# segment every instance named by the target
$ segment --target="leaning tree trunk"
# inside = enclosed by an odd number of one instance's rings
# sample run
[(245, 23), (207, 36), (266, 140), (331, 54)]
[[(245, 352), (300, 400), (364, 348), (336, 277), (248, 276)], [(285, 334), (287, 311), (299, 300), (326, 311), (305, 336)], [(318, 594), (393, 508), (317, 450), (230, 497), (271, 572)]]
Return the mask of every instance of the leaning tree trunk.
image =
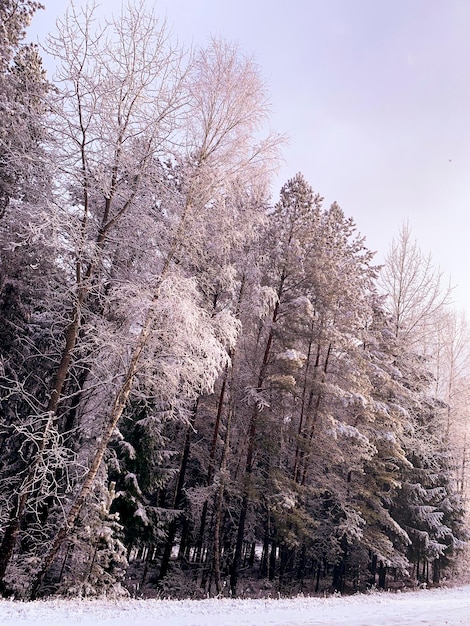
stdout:
[(109, 418), (101, 436), (97, 440), (98, 444), (84, 482), (67, 515), (65, 522), (59, 529), (51, 545), (42, 562), (40, 569), (33, 582), (31, 589), (31, 599), (36, 598), (44, 578), (58, 553), (65, 539), (74, 525), (88, 496), (92, 489), (107, 446), (121, 417), (128, 400), (138, 368), (141, 355), (151, 331), (153, 319), (152, 310), (150, 308), (137, 343), (134, 349), (130, 363), (128, 367), (124, 381), (113, 403)]
[[(154, 307), (159, 299), (160, 291), (160, 286), (167, 273), (180, 245), (186, 221), (191, 210), (189, 199), (185, 204), (171, 247), (167, 254), (161, 270), (150, 307), (145, 317), (141, 331), (131, 357), (123, 383), (116, 397), (111, 410), (108, 422), (101, 436), (97, 441), (97, 447), (84, 482), (68, 513), (65, 522), (58, 531), (47, 554), (44, 558), (39, 571), (32, 583), (31, 598), (36, 597), (47, 571), (52, 564), (60, 549), (64, 540), (73, 527), (92, 488), (107, 446), (122, 415), (132, 388), (140, 363), (140, 358), (152, 329), (154, 318)], [(97, 241), (98, 249), (103, 246), (107, 232), (135, 199), (136, 192), (135, 190), (116, 216), (107, 222), (104, 221)], [(87, 277), (91, 276), (93, 266), (91, 262), (87, 271)], [(110, 201), (108, 197), (106, 205), (106, 217), (109, 213)]]

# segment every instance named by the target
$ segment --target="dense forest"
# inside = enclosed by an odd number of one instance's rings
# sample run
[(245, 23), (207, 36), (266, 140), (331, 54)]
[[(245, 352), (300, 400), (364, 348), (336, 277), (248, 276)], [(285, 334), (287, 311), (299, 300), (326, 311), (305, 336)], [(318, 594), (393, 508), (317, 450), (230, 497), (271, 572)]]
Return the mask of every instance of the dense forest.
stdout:
[(162, 21), (139, 5), (130, 5), (118, 19), (100, 24), (91, 8), (70, 8), (45, 46), (57, 69), (52, 83), (46, 75), (38, 48), (25, 42), (27, 25), (40, 4), (32, 0), (0, 0), (0, 592), (5, 596), (133, 594), (138, 596), (279, 595), (437, 584), (457, 570), (466, 543), (467, 433), (469, 342), (465, 320), (450, 308), (451, 289), (404, 225), (392, 242), (383, 266), (378, 266), (351, 218), (335, 203), (329, 207), (299, 172), (271, 199), (273, 176), (282, 154), (284, 138), (269, 131), (268, 93), (256, 64), (235, 46), (215, 38), (205, 47), (185, 51), (175, 44)]

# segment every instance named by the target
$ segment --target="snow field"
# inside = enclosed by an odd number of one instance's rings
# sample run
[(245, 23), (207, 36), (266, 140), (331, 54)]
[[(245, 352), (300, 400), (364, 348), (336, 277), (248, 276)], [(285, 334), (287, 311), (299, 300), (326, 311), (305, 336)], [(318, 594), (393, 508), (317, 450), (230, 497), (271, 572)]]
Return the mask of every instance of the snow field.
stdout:
[(375, 593), (345, 597), (250, 600), (212, 599), (194, 601), (146, 600), (70, 600), (58, 599), (28, 603), (0, 600), (0, 624), (11, 626), (242, 626), (415, 626), (470, 625), (470, 586), (451, 589), (429, 590), (405, 593)]

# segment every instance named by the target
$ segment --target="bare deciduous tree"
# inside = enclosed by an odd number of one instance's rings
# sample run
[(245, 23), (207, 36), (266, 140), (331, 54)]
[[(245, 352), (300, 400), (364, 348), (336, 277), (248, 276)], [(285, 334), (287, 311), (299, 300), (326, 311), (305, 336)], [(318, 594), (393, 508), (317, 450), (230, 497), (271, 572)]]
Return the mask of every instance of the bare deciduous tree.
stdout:
[(399, 233), (398, 238), (393, 240), (386, 258), (380, 279), (380, 284), (386, 296), (385, 306), (393, 319), (396, 337), (405, 340), (408, 345), (417, 342), (425, 342), (429, 334), (434, 332), (439, 314), (450, 301), (451, 291), (450, 284), (445, 285), (443, 273), (434, 267), (431, 254), (424, 255), (413, 236), (408, 225), (404, 224)]

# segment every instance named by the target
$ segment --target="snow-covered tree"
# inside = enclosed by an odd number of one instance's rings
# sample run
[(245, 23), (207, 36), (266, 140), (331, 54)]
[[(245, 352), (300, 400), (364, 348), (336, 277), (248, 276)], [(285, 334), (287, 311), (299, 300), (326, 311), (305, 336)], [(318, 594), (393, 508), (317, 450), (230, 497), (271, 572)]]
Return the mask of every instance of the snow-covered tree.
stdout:
[[(66, 198), (53, 215), (62, 246), (61, 261), (65, 266), (68, 292), (64, 288), (63, 342), (47, 409), (65, 426), (79, 429), (81, 463), (88, 468), (85, 480), (76, 486), (67, 513), (41, 565), (33, 589), (35, 594), (90, 494), (112, 435), (131, 400), (153, 402), (176, 420), (187, 420), (193, 404), (201, 392), (210, 390), (220, 370), (228, 361), (227, 351), (236, 336), (238, 324), (230, 310), (207, 299), (204, 269), (210, 265), (206, 257), (216, 258), (224, 273), (229, 250), (243, 235), (233, 227), (236, 216), (231, 187), (241, 184), (263, 188), (267, 161), (279, 140), (272, 138), (259, 147), (256, 133), (265, 117), (264, 90), (250, 62), (239, 63), (236, 49), (214, 41), (205, 53), (196, 54), (189, 67), (183, 68), (181, 54), (172, 48), (156, 19), (138, 7), (129, 7), (120, 18), (94, 31), (92, 9), (78, 14), (72, 6), (50, 47), (61, 62), (57, 95), (53, 110), (53, 125), (62, 151), (56, 156), (62, 166), (59, 193)], [(221, 221), (216, 238), (209, 227), (215, 211)], [(245, 209), (246, 230), (253, 221)], [(220, 112), (212, 120), (213, 106)]]
[(386, 296), (385, 305), (390, 315), (395, 338), (394, 361), (401, 384), (409, 390), (408, 396), (401, 394), (400, 403), (407, 416), (406, 428), (402, 440), (409, 466), (404, 468), (401, 478), (401, 490), (393, 504), (393, 516), (407, 533), (410, 540), (407, 555), (412, 563), (417, 578), (429, 580), (431, 564), (433, 568), (432, 578), (438, 583), (441, 568), (466, 536), (462, 529), (463, 510), (453, 470), (450, 434), (451, 389), (456, 380), (452, 374), (463, 367), (465, 358), (452, 330), (452, 318), (448, 309), (450, 288), (443, 283), (442, 273), (434, 269), (430, 255), (424, 256), (416, 241), (412, 241), (409, 227), (403, 226), (397, 242), (393, 242), (383, 270), (381, 284)]
[(44, 155), (41, 148), (41, 140), (46, 133), (41, 117), (45, 110), (44, 97), (48, 87), (40, 56), (36, 46), (24, 43), (27, 28), (35, 12), (44, 6), (32, 0), (3, 0), (0, 6), (0, 197), (0, 217), (4, 214), (11, 198), (37, 197), (47, 184), (47, 171), (44, 165)]

